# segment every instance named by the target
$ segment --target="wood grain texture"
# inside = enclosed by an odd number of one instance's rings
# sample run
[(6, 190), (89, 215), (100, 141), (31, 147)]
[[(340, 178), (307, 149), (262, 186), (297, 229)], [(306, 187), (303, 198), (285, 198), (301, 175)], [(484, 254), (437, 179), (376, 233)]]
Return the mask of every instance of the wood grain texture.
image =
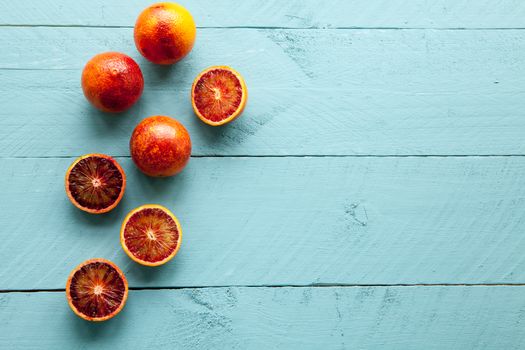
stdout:
[[(269, 1), (180, 0), (194, 14), (199, 30), (195, 48), (187, 58), (172, 68), (153, 66), (139, 56), (132, 41), (132, 27), (137, 15), (151, 0), (93, 0), (75, 3), (62, 0), (0, 0), (0, 256), (0, 349), (273, 349), (523, 349), (525, 313), (525, 214), (525, 145), (522, 140), (525, 122), (525, 3), (517, 0), (479, 1), (457, 0), (336, 0), (325, 3), (311, 0)], [(91, 257), (108, 257), (124, 269), (133, 289), (123, 313), (105, 324), (91, 324), (77, 318), (69, 309), (62, 291), (69, 271), (80, 262)], [(168, 114), (181, 120), (192, 134), (194, 155), (184, 173), (172, 179), (150, 179), (137, 171), (128, 156), (128, 139), (139, 120), (153, 114)], [(87, 104), (79, 87), (82, 67), (92, 55), (108, 50), (126, 52), (139, 61), (146, 79), (145, 94), (137, 106), (121, 116), (100, 114)], [(166, 205), (179, 217), (185, 234), (180, 254), (166, 266), (153, 269), (137, 265), (124, 254), (118, 241), (121, 221), (129, 210), (146, 202)], [(76, 210), (65, 197), (62, 178), (73, 156), (98, 151), (117, 156), (128, 176), (128, 189), (120, 206), (108, 215), (94, 216)], [(194, 118), (188, 98), (191, 81), (204, 67), (227, 63), (243, 73), (251, 94), (245, 116), (226, 128), (209, 128)]]
[[(461, 0), (438, 0), (434, 1), (418, 0), (407, 1), (399, 0), (334, 0), (324, 3), (312, 0), (269, 1), (245, 0), (236, 3), (226, 0), (180, 0), (179, 2), (188, 8), (195, 17), (197, 25), (203, 27), (236, 27), (240, 26), (261, 27), (297, 27), (301, 28), (360, 27), (422, 28), (496, 28), (525, 27), (525, 7), (522, 1), (516, 0), (481, 1)], [(151, 4), (152, 0), (94, 0), (72, 4), (65, 0), (21, 0), (14, 2), (3, 0), (1, 4), (0, 25), (77, 25), (100, 26), (133, 26), (139, 12), (145, 7)]]
[[(129, 159), (119, 159), (128, 176), (128, 189), (119, 207), (107, 215), (95, 216), (81, 212), (70, 204), (63, 190), (63, 176), (72, 159), (0, 159), (0, 235), (3, 266), (0, 272), (0, 289), (35, 289), (62, 288), (71, 269), (83, 260), (94, 257), (108, 258), (122, 267), (132, 287), (263, 285), (362, 284), (469, 283), (525, 283), (525, 236), (525, 217), (519, 209), (525, 201), (525, 157), (331, 158), (286, 158), (193, 158), (183, 173), (173, 179), (153, 179), (140, 174)], [(179, 255), (165, 266), (153, 269), (140, 266), (129, 259), (121, 249), (119, 241), (120, 224), (128, 210), (148, 202), (166, 205), (179, 217), (185, 235)]]
[(62, 293), (16, 293), (0, 295), (1, 328), (0, 347), (7, 349), (45, 349), (147, 349), (350, 349), (507, 349), (521, 349), (525, 336), (523, 325), (525, 314), (524, 287), (464, 287), (370, 288), (227, 288), (153, 291), (131, 291), (126, 306), (120, 315), (104, 324), (93, 324), (80, 319), (70, 311)]
[[(189, 57), (170, 69), (150, 65), (140, 58), (132, 42), (132, 30), (127, 28), (1, 28), (0, 46), (11, 48), (0, 53), (0, 97), (2, 125), (0, 132), (0, 156), (32, 157), (69, 156), (84, 154), (86, 145), (98, 144), (105, 153), (121, 156), (128, 154), (127, 145), (131, 131), (139, 120), (153, 114), (167, 114), (180, 119), (188, 128), (194, 140), (194, 155), (403, 155), (424, 154), (445, 155), (524, 154), (525, 107), (525, 30), (468, 30), (446, 31), (418, 30), (280, 30), (212, 29), (200, 30), (196, 47)], [(97, 112), (85, 101), (79, 85), (80, 73), (85, 62), (96, 53), (109, 50), (123, 51), (135, 57), (143, 68), (146, 81), (145, 93), (139, 104), (123, 115), (113, 116)], [(193, 114), (189, 100), (189, 91), (193, 78), (205, 67), (219, 63), (232, 65), (246, 78), (250, 94), (247, 109), (239, 120), (224, 128), (212, 128), (202, 124)]]

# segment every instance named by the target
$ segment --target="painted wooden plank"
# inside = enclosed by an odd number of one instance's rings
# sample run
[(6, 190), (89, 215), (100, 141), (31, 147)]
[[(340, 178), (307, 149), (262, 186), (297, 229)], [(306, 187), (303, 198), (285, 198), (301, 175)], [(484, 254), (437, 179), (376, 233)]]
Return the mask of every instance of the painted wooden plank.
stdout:
[[(492, 28), (525, 27), (525, 7), (522, 1), (516, 0), (483, 1), (461, 0), (412, 1), (394, 0), (337, 0), (324, 4), (314, 0), (268, 1), (245, 0), (235, 3), (225, 0), (180, 0), (193, 14), (198, 25), (206, 27), (242, 26), (259, 27), (297, 27), (301, 28), (360, 27), (429, 28)], [(44, 0), (40, 1), (22, 0), (11, 2), (5, 0), (1, 2), (0, 24), (19, 25), (78, 25), (101, 26), (133, 26), (139, 11), (153, 2), (150, 0), (94, 0), (72, 4), (65, 0)]]
[[(83, 153), (87, 144), (100, 144), (103, 151), (115, 155), (126, 155), (129, 136), (137, 122), (148, 115), (165, 114), (179, 118), (189, 129), (194, 141), (194, 155), (314, 155), (507, 154), (524, 154), (525, 145), (522, 141), (525, 128), (525, 31), (513, 30), (488, 31), (370, 30), (271, 30), (212, 29), (201, 30), (200, 41), (188, 58), (170, 70), (145, 63), (133, 47), (131, 29), (69, 28), (3, 28), (0, 32), (0, 46), (11, 48), (0, 53), (0, 98), (2, 125), (0, 132), (0, 156), (71, 156)], [(130, 111), (121, 116), (104, 115), (91, 108), (85, 100), (79, 86), (80, 72), (85, 62), (94, 54), (105, 50), (117, 50), (129, 53), (141, 63), (146, 78), (146, 90), (142, 100)], [(229, 64), (241, 71), (247, 80), (251, 98), (244, 116), (226, 128), (209, 128), (194, 117), (188, 98), (191, 82), (200, 70), (212, 64)]]
[[(307, 158), (193, 158), (182, 174), (172, 179), (155, 179), (144, 176), (135, 169), (130, 159), (119, 159), (127, 173), (129, 187), (120, 206), (108, 215), (96, 216), (83, 213), (70, 204), (63, 190), (63, 176), (72, 159), (0, 159), (0, 235), (3, 264), (0, 273), (0, 289), (33, 289), (62, 288), (71, 269), (83, 260), (94, 257), (105, 257), (121, 265), (133, 287), (261, 285), (460, 283), (525, 283), (525, 217), (521, 209), (525, 200), (525, 157), (495, 157)], [(128, 210), (148, 202), (163, 204), (172, 209), (179, 218), (184, 230), (184, 241), (178, 256), (167, 265), (154, 269), (142, 267), (130, 260), (121, 249), (119, 241), (120, 224)], [(85, 150), (91, 152), (99, 151), (93, 145)]]
[(69, 310), (63, 293), (12, 293), (0, 295), (0, 347), (7, 349), (84, 349), (88, 348), (105, 349), (125, 348), (186, 349), (366, 349), (521, 349), (525, 338), (525, 312), (524, 287), (369, 287), (365, 288), (225, 288), (149, 291), (131, 291), (126, 307), (117, 317), (102, 324), (89, 323), (80, 319)]

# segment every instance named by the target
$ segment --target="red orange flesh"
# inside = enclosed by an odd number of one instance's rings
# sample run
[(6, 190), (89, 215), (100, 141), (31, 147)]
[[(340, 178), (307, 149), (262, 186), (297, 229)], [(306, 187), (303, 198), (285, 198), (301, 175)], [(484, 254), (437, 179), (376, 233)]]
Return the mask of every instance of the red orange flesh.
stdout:
[(182, 230), (178, 219), (165, 207), (158, 205), (145, 205), (131, 211), (124, 220), (121, 229), (121, 243), (124, 250), (128, 255), (132, 259), (140, 264), (148, 266), (156, 266), (164, 264), (173, 258), (177, 253), (180, 247), (182, 239)]
[(188, 10), (179, 4), (168, 2), (160, 2), (152, 5), (146, 8), (138, 17), (134, 28), (134, 38), (136, 46), (139, 51), (145, 58), (154, 63), (166, 65), (175, 63), (183, 58), (190, 52), (193, 47), (196, 35), (196, 27), (193, 18)]
[(82, 73), (82, 87), (85, 97), (97, 108), (106, 112), (121, 112), (131, 107), (140, 97), (143, 91), (144, 83), (143, 76), (139, 66), (132, 58), (124, 54), (116, 52), (108, 52), (95, 55), (86, 65)]
[(119, 267), (107, 260), (98, 258), (88, 260), (82, 263), (72, 271), (67, 281), (66, 288), (66, 295), (68, 303), (75, 314), (84, 319), (90, 321), (104, 321), (113, 317), (121, 311), (124, 306), (127, 299), (128, 291), (128, 284), (126, 279)]
[(192, 104), (195, 114), (204, 122), (213, 126), (223, 125), (237, 118), (244, 110), (248, 94), (246, 85), (241, 75), (232, 68), (225, 66), (215, 66), (207, 69), (200, 73), (194, 81), (192, 86), (191, 95)]
[(126, 183), (126, 177), (124, 172), (120, 165), (113, 158), (103, 154), (87, 154), (76, 159), (66, 172), (65, 181), (65, 187), (66, 193), (71, 202), (78, 208), (84, 211), (95, 214), (99, 214), (107, 212), (116, 207), (122, 198), (125, 191)]
[(180, 172), (186, 165), (190, 159), (191, 151), (191, 140), (188, 132), (184, 126), (176, 120), (166, 116), (153, 116), (143, 120), (137, 125), (132, 134), (130, 141), (130, 150), (132, 158), (137, 167), (147, 175), (160, 177), (165, 176), (171, 176)]

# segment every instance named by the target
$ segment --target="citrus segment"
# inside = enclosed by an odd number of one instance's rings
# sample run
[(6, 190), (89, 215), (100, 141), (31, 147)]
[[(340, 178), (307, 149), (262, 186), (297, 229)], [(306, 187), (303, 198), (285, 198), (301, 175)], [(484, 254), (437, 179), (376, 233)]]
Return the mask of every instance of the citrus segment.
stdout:
[(179, 250), (182, 238), (182, 231), (179, 223), (176, 217), (166, 208), (159, 205), (144, 205), (130, 212), (125, 219), (122, 225), (121, 232), (121, 243), (125, 251), (131, 259), (141, 264), (151, 266), (157, 266), (165, 263), (174, 257)]
[(125, 173), (117, 162), (112, 158), (106, 155), (100, 154), (89, 154), (79, 158), (71, 165), (66, 174), (65, 183), (67, 195), (73, 204), (80, 209), (92, 213), (104, 213), (109, 211), (115, 207), (120, 201), (124, 193), (126, 184)]
[(196, 114), (201, 120), (210, 125), (223, 125), (238, 117), (242, 112), (245, 106), (247, 98), (247, 90), (246, 85), (241, 75), (230, 67), (222, 66), (215, 66), (207, 69), (200, 74), (193, 83), (191, 95), (193, 108)]
[(120, 312), (126, 302), (128, 291), (128, 286), (127, 281), (123, 273), (116, 265), (109, 261), (104, 259), (91, 259), (84, 262), (72, 271), (68, 279), (66, 287), (66, 295), (70, 306), (77, 315), (82, 318), (91, 321), (103, 321), (113, 317)]

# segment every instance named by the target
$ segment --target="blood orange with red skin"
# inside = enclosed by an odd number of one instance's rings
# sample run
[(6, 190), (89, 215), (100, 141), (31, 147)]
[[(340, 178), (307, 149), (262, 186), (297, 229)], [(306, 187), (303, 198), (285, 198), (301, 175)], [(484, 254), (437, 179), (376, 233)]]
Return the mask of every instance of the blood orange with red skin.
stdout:
[(179, 4), (168, 2), (160, 2), (147, 7), (139, 16), (134, 27), (134, 38), (136, 46), (139, 51), (145, 58), (154, 63), (166, 65), (175, 63), (183, 58), (190, 52), (193, 47), (196, 35), (196, 27), (192, 16), (189, 11)]
[(66, 284), (66, 296), (71, 309), (80, 317), (89, 321), (104, 321), (113, 317), (121, 311), (124, 306), (127, 299), (128, 291), (128, 283), (123, 273), (118, 266), (108, 260), (98, 258), (85, 261), (75, 268), (71, 273)]
[(131, 107), (140, 97), (143, 91), (144, 83), (143, 75), (139, 66), (132, 58), (124, 54), (116, 52), (108, 52), (95, 55), (86, 65), (82, 73), (82, 88), (85, 96), (89, 102), (99, 109), (106, 112), (121, 112)]
[(129, 213), (124, 220), (121, 229), (121, 243), (124, 250), (129, 257), (140, 264), (148, 266), (156, 266), (164, 264), (173, 258), (179, 250), (182, 239), (182, 230), (178, 219), (165, 207), (158, 205), (149, 204), (136, 208)]
[(213, 126), (217, 126), (226, 124), (240, 116), (244, 109), (246, 104), (248, 92), (245, 82), (241, 75), (232, 68), (225, 66), (214, 66), (208, 68), (199, 74), (194, 81), (192, 86), (191, 95), (192, 105), (195, 113), (205, 123)]
[(116, 207), (122, 198), (125, 191), (126, 183), (126, 177), (123, 170), (116, 160), (109, 156), (102, 154), (89, 154), (80, 157), (73, 162), (66, 172), (65, 181), (65, 187), (66, 193), (71, 202), (78, 208), (84, 211), (94, 214), (99, 214), (107, 212)]
[(191, 153), (191, 140), (188, 132), (184, 126), (175, 119), (165, 116), (153, 116), (145, 119), (137, 125), (132, 134), (130, 141), (130, 150), (132, 158), (137, 167), (147, 175), (161, 177), (174, 175), (180, 172), (185, 167), (189, 160)]

